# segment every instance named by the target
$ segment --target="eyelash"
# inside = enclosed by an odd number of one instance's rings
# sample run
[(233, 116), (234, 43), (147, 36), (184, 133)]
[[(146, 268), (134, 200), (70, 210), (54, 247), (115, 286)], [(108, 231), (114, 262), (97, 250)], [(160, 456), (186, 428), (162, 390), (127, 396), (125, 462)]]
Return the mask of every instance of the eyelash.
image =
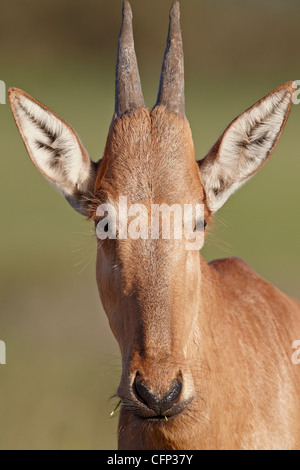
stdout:
[[(207, 226), (207, 223), (204, 219), (203, 227), (204, 225), (204, 230), (205, 230)], [(196, 232), (197, 228), (197, 223), (196, 223), (194, 228), (194, 232)]]

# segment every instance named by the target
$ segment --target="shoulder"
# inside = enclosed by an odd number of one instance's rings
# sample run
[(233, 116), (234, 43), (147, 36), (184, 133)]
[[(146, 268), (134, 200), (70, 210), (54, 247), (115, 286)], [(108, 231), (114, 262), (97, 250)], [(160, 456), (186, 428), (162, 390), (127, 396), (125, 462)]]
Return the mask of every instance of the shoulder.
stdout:
[(240, 274), (253, 276), (259, 278), (259, 275), (255, 273), (255, 272), (243, 259), (236, 257), (232, 258), (228, 258), (215, 260), (210, 263), (209, 262), (209, 266), (215, 270), (220, 274), (225, 276), (227, 274)]
[(289, 297), (279, 290), (278, 288), (267, 281), (254, 271), (246, 262), (239, 258), (227, 258), (213, 261), (208, 265), (212, 269), (223, 288), (228, 294), (231, 299), (237, 298), (239, 302), (243, 299), (245, 301), (249, 300), (258, 303), (266, 303), (274, 309), (287, 310), (291, 311), (296, 308), (299, 316), (300, 310), (300, 302)]
[(225, 289), (232, 295), (232, 291), (239, 296), (242, 292), (245, 297), (247, 293), (252, 297), (254, 294), (257, 299), (261, 294), (263, 298), (269, 296), (273, 297), (278, 295), (280, 291), (274, 286), (264, 279), (251, 268), (246, 262), (239, 258), (234, 257), (234, 258), (219, 259), (211, 262), (209, 266), (217, 277)]

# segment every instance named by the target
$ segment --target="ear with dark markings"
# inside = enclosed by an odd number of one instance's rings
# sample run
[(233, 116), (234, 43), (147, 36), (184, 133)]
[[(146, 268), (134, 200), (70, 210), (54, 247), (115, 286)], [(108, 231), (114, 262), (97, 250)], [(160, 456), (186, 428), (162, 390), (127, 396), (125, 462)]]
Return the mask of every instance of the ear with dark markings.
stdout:
[(15, 88), (11, 88), (8, 93), (10, 103), (14, 117), (30, 157), (35, 165), (48, 181), (54, 184), (65, 197), (73, 208), (83, 215), (89, 215), (89, 201), (92, 196), (96, 172), (97, 164), (91, 161), (79, 138), (71, 127), (58, 116), (46, 107), (24, 92)]
[(199, 162), (201, 177), (206, 193), (208, 207), (212, 212), (216, 212), (236, 190), (251, 178), (268, 160), (272, 154), (278, 142), (291, 110), (293, 96), (297, 88), (294, 82), (289, 82), (274, 91), (238, 117), (230, 124), (205, 158)]

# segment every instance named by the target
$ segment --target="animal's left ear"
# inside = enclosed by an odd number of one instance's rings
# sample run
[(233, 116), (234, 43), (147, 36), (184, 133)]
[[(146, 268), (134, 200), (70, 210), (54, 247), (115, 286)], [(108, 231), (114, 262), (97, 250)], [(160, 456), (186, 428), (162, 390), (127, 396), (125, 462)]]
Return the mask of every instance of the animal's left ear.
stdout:
[(236, 190), (253, 176), (268, 160), (276, 147), (291, 109), (293, 96), (297, 89), (294, 82), (289, 82), (274, 91), (238, 117), (229, 125), (205, 158), (199, 162), (201, 177), (206, 193), (208, 207), (212, 212), (216, 212)]

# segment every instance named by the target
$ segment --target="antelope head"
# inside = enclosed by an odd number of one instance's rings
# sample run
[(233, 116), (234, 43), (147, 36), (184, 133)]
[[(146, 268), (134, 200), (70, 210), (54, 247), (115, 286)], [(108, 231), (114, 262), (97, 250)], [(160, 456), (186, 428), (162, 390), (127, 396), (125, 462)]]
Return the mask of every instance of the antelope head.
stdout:
[[(127, 205), (140, 204), (150, 209), (151, 205), (203, 205), (202, 227), (209, 222), (212, 214), (222, 206), (229, 196), (265, 164), (277, 143), (290, 110), (294, 88), (291, 82), (279, 88), (233, 121), (203, 160), (196, 161), (191, 131), (185, 113), (183, 54), (178, 1), (171, 8), (169, 29), (156, 106), (151, 112), (145, 107), (134, 47), (131, 8), (126, 0), (123, 6), (123, 20), (120, 34), (116, 76), (115, 112), (109, 132), (103, 159), (96, 164), (90, 159), (79, 138), (71, 127), (54, 113), (21, 90), (13, 89), (9, 91), (10, 102), (16, 122), (32, 161), (45, 177), (61, 191), (72, 207), (98, 224), (104, 218), (97, 210), (98, 205), (109, 204), (117, 209), (120, 196), (127, 196)], [(122, 357), (122, 376), (118, 392), (122, 400), (121, 423), (129, 423), (131, 418), (158, 426), (173, 427), (195, 406), (199, 406), (204, 380), (199, 372), (199, 364), (209, 364), (209, 338), (211, 334), (209, 325), (211, 294), (211, 279), (208, 266), (196, 250), (187, 250), (185, 239), (122, 238), (117, 234), (116, 238), (98, 239), (97, 264), (97, 280), (102, 302), (112, 330), (120, 346)], [(195, 231), (199, 226), (194, 219)]]

